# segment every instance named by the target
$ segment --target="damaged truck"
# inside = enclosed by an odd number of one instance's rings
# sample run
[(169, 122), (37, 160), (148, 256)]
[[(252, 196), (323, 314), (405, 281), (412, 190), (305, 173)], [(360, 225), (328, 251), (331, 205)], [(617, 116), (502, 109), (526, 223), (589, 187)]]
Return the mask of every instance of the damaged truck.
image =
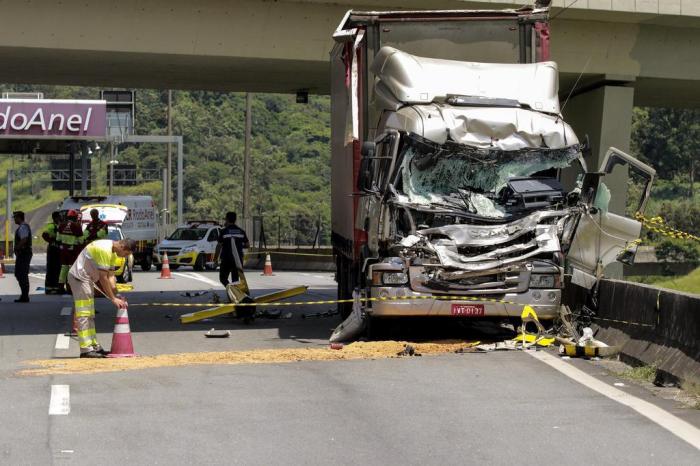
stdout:
[[(344, 321), (331, 339), (339, 341), (355, 338), (368, 318), (427, 316), (518, 319), (525, 305), (533, 305), (541, 320), (554, 319), (560, 312), (565, 275), (570, 275), (574, 283), (591, 289), (610, 262), (633, 260), (641, 225), (632, 214), (643, 211), (656, 171), (621, 151), (611, 148), (596, 167), (586, 167), (586, 147), (561, 115), (557, 64), (549, 60), (549, 28), (547, 9), (455, 11), (348, 12), (334, 34), (335, 45), (331, 53), (332, 93), (332, 239), (337, 268), (338, 298), (347, 301), (339, 306)], [(615, 170), (635, 181), (637, 201), (628, 216), (609, 211), (610, 191), (604, 180)]]

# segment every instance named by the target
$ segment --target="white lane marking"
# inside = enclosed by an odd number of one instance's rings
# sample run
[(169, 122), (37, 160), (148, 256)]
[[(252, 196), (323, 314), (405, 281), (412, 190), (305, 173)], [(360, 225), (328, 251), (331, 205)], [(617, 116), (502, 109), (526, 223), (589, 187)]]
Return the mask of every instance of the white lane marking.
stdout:
[(204, 276), (194, 272), (190, 273), (183, 273), (173, 272), (172, 274), (180, 277), (192, 279), (205, 283), (209, 285), (218, 287), (223, 285), (220, 283), (212, 280)]
[(66, 336), (66, 335), (62, 333), (56, 335), (55, 349), (68, 349), (69, 347), (70, 341), (70, 337)]
[(587, 374), (569, 363), (563, 361), (543, 351), (527, 351), (526, 353), (546, 364), (579, 383), (619, 403), (631, 408), (696, 448), (700, 451), (700, 429), (662, 409), (655, 405), (616, 388)]
[(68, 316), (72, 314), (72, 307), (63, 307), (61, 310), (60, 315), (63, 316)]
[(329, 278), (328, 277), (317, 275), (313, 275), (314, 278), (323, 279)]
[(66, 415), (70, 413), (70, 390), (69, 385), (51, 385), (51, 395), (49, 409), (49, 415)]

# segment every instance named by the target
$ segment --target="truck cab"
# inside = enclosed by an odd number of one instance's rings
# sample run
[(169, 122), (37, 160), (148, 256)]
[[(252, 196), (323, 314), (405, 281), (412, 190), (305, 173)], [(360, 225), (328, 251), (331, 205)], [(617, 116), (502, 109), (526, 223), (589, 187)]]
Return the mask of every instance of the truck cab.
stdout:
[(215, 254), (221, 228), (217, 222), (209, 220), (190, 221), (186, 225), (178, 227), (170, 236), (156, 246), (154, 250), (153, 262), (159, 270), (162, 266), (163, 254), (167, 253), (171, 269), (181, 266), (192, 266), (194, 270), (200, 271), (205, 270), (215, 270), (217, 266)]
[[(610, 148), (600, 167), (587, 167), (584, 155), (587, 149), (561, 115), (557, 64), (549, 60), (549, 32), (546, 10), (523, 9), (495, 11), (348, 12), (336, 31), (332, 62), (332, 239), (337, 263), (338, 298), (347, 299), (354, 295), (370, 298), (360, 306), (364, 317), (431, 316), (518, 318), (525, 304), (535, 306), (541, 319), (554, 319), (560, 311), (565, 274), (571, 274), (575, 282), (591, 288), (606, 266), (617, 259), (632, 260), (641, 225), (637, 220), (610, 211), (605, 176), (617, 170), (638, 174), (639, 198), (635, 213), (642, 213), (656, 172), (619, 149)], [(580, 175), (568, 185), (561, 175), (576, 170)], [(341, 315), (349, 317), (352, 307), (341, 304)]]

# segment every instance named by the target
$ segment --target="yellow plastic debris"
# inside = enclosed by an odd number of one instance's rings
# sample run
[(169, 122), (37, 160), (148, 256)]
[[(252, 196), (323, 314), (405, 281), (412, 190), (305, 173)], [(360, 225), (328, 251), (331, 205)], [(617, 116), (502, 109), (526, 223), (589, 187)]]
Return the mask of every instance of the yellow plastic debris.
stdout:
[[(547, 347), (553, 344), (556, 338), (551, 337), (545, 337), (546, 331), (540, 322), (536, 313), (532, 307), (526, 304), (523, 309), (521, 316), (522, 321), (521, 332), (513, 340), (524, 344), (528, 343), (543, 347)], [(533, 323), (537, 328), (537, 333), (532, 333), (527, 330), (527, 323)]]

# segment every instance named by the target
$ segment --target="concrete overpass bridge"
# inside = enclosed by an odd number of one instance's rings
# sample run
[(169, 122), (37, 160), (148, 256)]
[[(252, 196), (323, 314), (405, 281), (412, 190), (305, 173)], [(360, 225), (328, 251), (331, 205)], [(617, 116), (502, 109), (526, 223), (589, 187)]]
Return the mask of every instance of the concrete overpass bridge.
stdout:
[[(197, 0), (22, 0), (0, 0), (0, 82), (248, 91), (285, 92), (307, 89), (314, 94), (329, 92), (328, 56), (332, 45), (331, 35), (347, 9), (422, 9), (517, 8), (528, 0)], [(628, 148), (633, 105), (680, 106), (700, 106), (700, 0), (552, 0), (551, 57), (560, 64), (562, 96), (566, 96), (581, 72), (581, 82), (564, 112), (579, 134), (590, 134), (594, 155), (611, 145)]]

